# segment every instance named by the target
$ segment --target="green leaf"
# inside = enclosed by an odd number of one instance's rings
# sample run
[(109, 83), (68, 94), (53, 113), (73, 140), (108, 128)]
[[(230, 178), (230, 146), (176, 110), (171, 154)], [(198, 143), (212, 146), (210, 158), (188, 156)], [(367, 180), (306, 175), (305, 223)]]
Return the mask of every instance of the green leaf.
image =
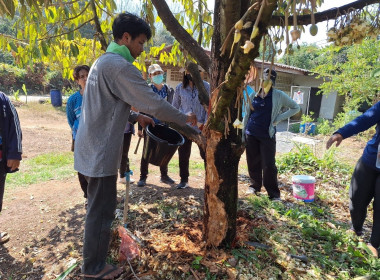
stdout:
[(65, 6), (64, 9), (65, 16), (68, 18), (70, 15), (70, 14), (69, 10), (67, 6)]
[(78, 264), (77, 262), (72, 265), (57, 278), (55, 279), (58, 280), (64, 280), (66, 277), (67, 276), (71, 273)]
[(75, 44), (70, 44), (70, 46), (71, 52), (74, 57), (77, 57), (79, 54), (79, 49), (77, 45)]
[(25, 84), (23, 84), (22, 89), (24, 92), (26, 96), (27, 94), (27, 90)]
[(18, 52), (17, 47), (14, 42), (10, 41), (12, 42), (9, 42), (9, 45), (13, 51), (17, 53)]
[(371, 77), (376, 77), (380, 76), (380, 68), (373, 70), (372, 74), (371, 72)]

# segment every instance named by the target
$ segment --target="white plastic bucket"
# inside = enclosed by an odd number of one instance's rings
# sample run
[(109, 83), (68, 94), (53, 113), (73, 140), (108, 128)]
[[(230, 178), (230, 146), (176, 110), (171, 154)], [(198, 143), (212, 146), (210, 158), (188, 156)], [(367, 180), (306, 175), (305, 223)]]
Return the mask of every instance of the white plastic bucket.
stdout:
[(292, 177), (293, 189), (293, 196), (297, 199), (303, 200), (305, 202), (313, 202), (314, 200), (314, 191), (316, 179), (312, 176), (306, 175), (296, 175)]

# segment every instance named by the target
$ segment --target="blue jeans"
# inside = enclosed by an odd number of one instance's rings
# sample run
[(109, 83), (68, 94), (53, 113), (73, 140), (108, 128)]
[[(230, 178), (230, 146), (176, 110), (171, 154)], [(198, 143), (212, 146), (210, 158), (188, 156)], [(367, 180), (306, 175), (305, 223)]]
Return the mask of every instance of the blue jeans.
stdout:
[(107, 254), (109, 246), (110, 240), (111, 225), (114, 219), (114, 213), (116, 209), (117, 202), (116, 197), (117, 193), (116, 188), (117, 175), (102, 177), (86, 177), (88, 184), (87, 194), (88, 198), (88, 205), (85, 224), (83, 252), (83, 260), (82, 273), (90, 275), (96, 275), (105, 267)]

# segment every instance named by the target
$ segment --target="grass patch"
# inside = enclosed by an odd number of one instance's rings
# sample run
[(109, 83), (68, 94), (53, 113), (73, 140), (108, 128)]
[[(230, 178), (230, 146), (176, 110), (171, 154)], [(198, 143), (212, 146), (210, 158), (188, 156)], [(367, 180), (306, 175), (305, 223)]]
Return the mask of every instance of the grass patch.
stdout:
[[(265, 221), (262, 226), (255, 228), (251, 231), (251, 240), (272, 246), (272, 253), (267, 255), (264, 262), (263, 257), (259, 258), (260, 269), (267, 269), (275, 264), (280, 264), (285, 271), (280, 275), (285, 279), (299, 277), (303, 279), (311, 279), (315, 277), (319, 279), (352, 279), (359, 276), (365, 276), (369, 279), (380, 279), (380, 260), (372, 257), (363, 241), (349, 231), (349, 225), (340, 221), (338, 214), (333, 212), (328, 205), (334, 200), (306, 204), (301, 202), (289, 203), (278, 203), (269, 201), (267, 197), (256, 197), (248, 199), (250, 207), (249, 212), (254, 219), (260, 218)], [(303, 255), (308, 258), (308, 263), (303, 263), (294, 259), (289, 259), (288, 254)], [(278, 271), (266, 275), (270, 277), (276, 277)], [(250, 259), (255, 258), (251, 255)]]
[(44, 182), (50, 180), (60, 180), (74, 175), (76, 172), (73, 167), (74, 163), (73, 152), (66, 152), (64, 153), (49, 153), (40, 155), (30, 159), (23, 160), (19, 172), (13, 173), (7, 175), (6, 184), (7, 187), (27, 186), (31, 184), (39, 183)]

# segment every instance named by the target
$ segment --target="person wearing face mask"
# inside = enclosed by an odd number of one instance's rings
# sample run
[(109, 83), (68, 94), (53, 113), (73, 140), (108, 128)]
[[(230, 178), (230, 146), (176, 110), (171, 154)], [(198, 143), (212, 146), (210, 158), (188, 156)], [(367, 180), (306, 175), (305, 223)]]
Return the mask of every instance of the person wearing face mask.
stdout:
[[(83, 92), (84, 92), (88, 75), (90, 68), (88, 65), (79, 65), (74, 68), (73, 75), (75, 82), (79, 85), (80, 89), (69, 97), (66, 107), (67, 119), (70, 127), (72, 131), (72, 142), (71, 151), (74, 152), (74, 146), (75, 140), (79, 125), (79, 121), (81, 113), (82, 101)], [(83, 174), (78, 171), (78, 177), (80, 184), (82, 190), (84, 194), (84, 198), (88, 199), (87, 198), (87, 182)], [(85, 207), (87, 204), (86, 200)]]
[[(179, 110), (184, 113), (194, 113), (197, 117), (198, 122), (196, 126), (193, 127), (201, 131), (207, 119), (207, 113), (204, 108), (201, 104), (198, 97), (198, 90), (193, 81), (191, 74), (185, 69), (183, 77), (183, 81), (176, 87), (175, 91), (172, 105)], [(184, 189), (188, 187), (189, 169), (189, 162), (191, 151), (192, 141), (183, 135), (185, 141), (183, 145), (178, 148), (179, 164), (181, 182), (175, 187), (178, 189)], [(210, 85), (207, 81), (203, 81), (205, 87), (209, 95), (210, 93)], [(200, 148), (200, 153), (202, 158), (204, 158), (204, 154)]]
[[(242, 141), (246, 143), (246, 157), (251, 184), (247, 193), (258, 194), (260, 191), (263, 184), (270, 199), (276, 201), (280, 201), (280, 191), (278, 187), (277, 174), (277, 168), (275, 163), (276, 145), (276, 140), (275, 136), (276, 130), (276, 125), (280, 122), (296, 114), (300, 109), (299, 105), (284, 92), (274, 88), (277, 75), (276, 71), (265, 68), (261, 87), (257, 93), (253, 91), (250, 95), (247, 103), (245, 107), (245, 114), (243, 120), (243, 136)], [(285, 107), (286, 111), (282, 111)]]
[[(174, 90), (167, 85), (163, 83), (164, 77), (164, 72), (161, 67), (157, 64), (153, 64), (149, 66), (148, 71), (149, 77), (152, 83), (150, 85), (154, 92), (171, 104), (173, 98), (173, 94)], [(146, 185), (146, 181), (148, 173), (148, 167), (149, 163), (142, 155), (140, 165), (140, 178), (137, 184), (138, 187), (143, 187)], [(160, 182), (167, 184), (175, 184), (174, 180), (168, 176), (168, 164), (160, 166), (161, 177)], [(138, 131), (138, 135), (140, 138), (144, 138), (144, 143), (143, 147), (145, 148), (146, 134), (145, 132), (139, 124)], [(156, 124), (161, 123), (159, 120), (151, 116)]]

